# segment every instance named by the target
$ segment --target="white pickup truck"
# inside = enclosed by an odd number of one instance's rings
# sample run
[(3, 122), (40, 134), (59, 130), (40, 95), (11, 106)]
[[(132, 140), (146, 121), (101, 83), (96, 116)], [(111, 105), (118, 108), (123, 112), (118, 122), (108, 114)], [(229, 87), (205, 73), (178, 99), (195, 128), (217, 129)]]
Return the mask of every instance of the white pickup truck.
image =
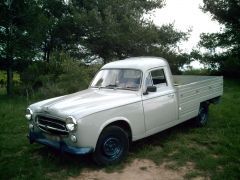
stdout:
[(193, 118), (197, 126), (202, 126), (206, 124), (208, 116), (208, 104), (218, 102), (223, 92), (223, 77), (211, 76), (172, 76), (168, 63), (163, 58), (149, 57), (137, 57), (118, 61), (112, 62), (103, 66), (97, 74), (88, 89), (68, 95), (45, 100), (31, 105), (27, 108), (26, 117), (29, 123), (29, 136), (30, 143), (36, 142), (57, 148), (64, 152), (80, 154), (92, 153), (95, 161), (100, 164), (106, 165), (116, 163), (123, 159), (127, 155), (130, 142), (138, 140), (159, 132)]

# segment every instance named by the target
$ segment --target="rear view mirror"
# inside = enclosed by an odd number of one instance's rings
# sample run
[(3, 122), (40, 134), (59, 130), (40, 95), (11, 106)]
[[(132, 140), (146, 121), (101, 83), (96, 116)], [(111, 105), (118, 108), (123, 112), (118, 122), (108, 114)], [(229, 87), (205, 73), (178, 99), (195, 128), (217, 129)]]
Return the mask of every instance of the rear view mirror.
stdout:
[(157, 87), (155, 86), (148, 86), (147, 89), (148, 92), (156, 92), (157, 91)]
[(157, 87), (155, 86), (148, 86), (145, 93), (143, 94), (145, 95), (149, 93), (147, 92), (156, 92), (157, 91)]

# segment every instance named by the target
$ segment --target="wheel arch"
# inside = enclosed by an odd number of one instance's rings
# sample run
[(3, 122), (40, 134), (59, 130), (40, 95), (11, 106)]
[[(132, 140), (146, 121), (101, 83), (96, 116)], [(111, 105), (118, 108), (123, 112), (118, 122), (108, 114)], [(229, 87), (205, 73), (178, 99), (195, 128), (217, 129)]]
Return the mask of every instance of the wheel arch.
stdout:
[(128, 135), (130, 143), (132, 140), (132, 131), (131, 124), (129, 120), (123, 117), (116, 117), (118, 118), (114, 118), (107, 121), (103, 124), (102, 125), (100, 128), (99, 132), (98, 133), (98, 139), (100, 135), (106, 127), (113, 126), (117, 126), (121, 128), (126, 131), (126, 132)]
[(200, 106), (198, 107), (205, 106), (209, 106), (211, 104), (218, 104), (220, 101), (221, 96), (220, 96), (210, 99), (200, 102)]
[(206, 101), (200, 102), (199, 109), (201, 107), (205, 107), (210, 105), (210, 101), (208, 100)]

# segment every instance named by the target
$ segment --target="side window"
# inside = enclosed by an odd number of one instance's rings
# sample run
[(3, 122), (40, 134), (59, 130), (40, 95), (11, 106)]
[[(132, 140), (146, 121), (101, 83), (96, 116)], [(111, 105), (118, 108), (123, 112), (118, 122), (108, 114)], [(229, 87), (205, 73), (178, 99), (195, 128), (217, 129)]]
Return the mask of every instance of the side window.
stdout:
[(153, 85), (157, 87), (162, 87), (167, 86), (167, 83), (166, 78), (164, 72), (164, 70), (162, 69), (156, 69), (158, 70), (154, 70), (149, 73), (151, 73), (152, 81)]
[(146, 79), (146, 87), (151, 86), (153, 86), (152, 77), (151, 78), (151, 73), (149, 73)]

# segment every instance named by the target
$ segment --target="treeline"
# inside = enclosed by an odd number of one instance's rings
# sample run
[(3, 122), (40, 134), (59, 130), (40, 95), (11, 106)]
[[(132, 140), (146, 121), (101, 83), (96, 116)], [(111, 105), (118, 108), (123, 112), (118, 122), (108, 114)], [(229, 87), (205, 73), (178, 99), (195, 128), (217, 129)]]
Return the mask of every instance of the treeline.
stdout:
[[(163, 8), (165, 0), (52, 0), (0, 0), (0, 69), (7, 72), (7, 92), (10, 96), (14, 92), (13, 83), (13, 72), (17, 71), (20, 75), (21, 82), (19, 86), (27, 92), (33, 92), (47, 86), (58, 84), (54, 89), (58, 89), (63, 92), (67, 87), (61, 83), (62, 77), (68, 75), (65, 80), (68, 79), (66, 86), (70, 86), (71, 72), (76, 71), (80, 74), (73, 74), (77, 80), (78, 76), (81, 82), (85, 79), (91, 79), (92, 72), (97, 70), (97, 66), (87, 66), (93, 61), (97, 60), (105, 63), (115, 60), (133, 56), (160, 56), (168, 59), (173, 72), (178, 72), (180, 67), (194, 59), (199, 59), (204, 63), (210, 65), (210, 68), (218, 67), (221, 72), (225, 74), (239, 73), (239, 21), (239, 2), (230, 0), (204, 0), (204, 4), (203, 11), (211, 13), (213, 18), (224, 24), (224, 28), (221, 33), (209, 34), (203, 34), (200, 45), (208, 50), (207, 53), (201, 53), (201, 51), (195, 50), (190, 54), (177, 52), (179, 42), (187, 40), (188, 32), (183, 32), (176, 30), (172, 24), (165, 25), (157, 27), (147, 18), (146, 14), (157, 8)], [(225, 53), (218, 53), (217, 48), (223, 48)], [(75, 90), (77, 86), (85, 86), (74, 83), (76, 86), (71, 91)], [(69, 62), (67, 71), (65, 68), (67, 62)]]
[(204, 4), (202, 10), (207, 13), (210, 13), (212, 18), (220, 23), (222, 27), (220, 31), (215, 33), (205, 33), (201, 34), (201, 39), (199, 45), (204, 51), (193, 51), (191, 56), (196, 59), (200, 59), (203, 63), (208, 65), (212, 69), (216, 69), (225, 76), (236, 77), (240, 77), (240, 0), (203, 0)]
[[(188, 61), (188, 57), (184, 54), (175, 53), (177, 43), (187, 38), (187, 33), (183, 32), (177, 31), (172, 24), (157, 27), (148, 19), (144, 15), (157, 8), (162, 8), (164, 4), (163, 0), (138, 0), (134, 1), (130, 0), (55, 0), (2, 0), (0, 4), (0, 64), (2, 69), (7, 71), (7, 91), (10, 96), (13, 91), (12, 75), (13, 71), (17, 71), (22, 75), (24, 71), (28, 72), (27, 67), (31, 64), (35, 64), (36, 68), (42, 70), (42, 75), (49, 73), (42, 69), (41, 64), (46, 63), (46, 68), (51, 61), (60, 62), (58, 54), (62, 54), (74, 61), (81, 61), (89, 63), (93, 60), (98, 59), (106, 63), (113, 60), (120, 59), (131, 56), (140, 56), (147, 55), (162, 56), (169, 59), (174, 71), (177, 71), (179, 66), (181, 66)], [(35, 72), (40, 70), (37, 70), (26, 76), (39, 76)], [(23, 75), (21, 78), (24, 81)], [(47, 69), (52, 72), (50, 68)]]

